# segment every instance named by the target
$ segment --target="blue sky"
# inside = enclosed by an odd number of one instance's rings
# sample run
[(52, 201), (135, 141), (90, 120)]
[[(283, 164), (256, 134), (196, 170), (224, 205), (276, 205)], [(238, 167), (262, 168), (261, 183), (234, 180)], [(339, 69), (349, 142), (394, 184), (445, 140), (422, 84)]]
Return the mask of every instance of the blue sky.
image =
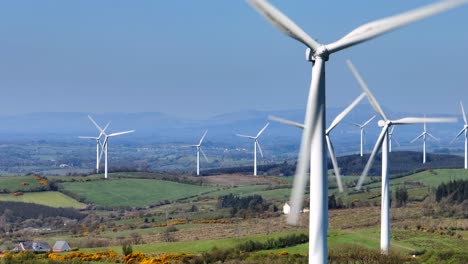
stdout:
[[(0, 115), (40, 112), (161, 112), (184, 117), (203, 118), (222, 113), (248, 109), (261, 110), (304, 109), (310, 80), (310, 63), (304, 60), (305, 47), (300, 43), (280, 33), (243, 1), (225, 0), (117, 1), (113, 0), (89, 1), (30, 1), (4, 1), (0, 6)], [(394, 110), (431, 113), (459, 113), (458, 101), (463, 99), (468, 106), (468, 5), (417, 23), (333, 55), (327, 65), (327, 101), (329, 106), (344, 106), (361, 92), (344, 63), (347, 58), (352, 60), (382, 104)], [(277, 0), (272, 2), (314, 38), (323, 43), (333, 42), (361, 24), (426, 4), (432, 1), (384, 1), (363, 0), (347, 1)]]

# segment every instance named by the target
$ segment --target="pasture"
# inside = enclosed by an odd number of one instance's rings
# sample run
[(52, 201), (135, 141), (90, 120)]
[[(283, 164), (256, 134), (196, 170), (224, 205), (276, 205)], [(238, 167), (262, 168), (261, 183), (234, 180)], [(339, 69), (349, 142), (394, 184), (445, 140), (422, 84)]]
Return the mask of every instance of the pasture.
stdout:
[(98, 180), (86, 182), (66, 182), (59, 184), (64, 191), (73, 193), (78, 196), (84, 198), (87, 202), (102, 206), (114, 208), (135, 207), (144, 207), (157, 204), (166, 201), (173, 201), (192, 198), (199, 196), (217, 189), (217, 186), (203, 186), (179, 183), (175, 182), (149, 179), (111, 179), (109, 180)]
[(32, 175), (28, 176), (1, 176), (0, 179), (0, 189), (2, 189), (4, 193), (5, 192), (23, 192), (38, 191), (42, 189), (45, 189), (46, 186), (41, 185), (40, 181), (35, 177), (35, 176)]
[(86, 205), (77, 201), (70, 197), (59, 192), (51, 191), (46, 192), (42, 192), (24, 193), (23, 195), (15, 196), (11, 194), (0, 194), (0, 201), (8, 201), (30, 203), (34, 203), (58, 208), (60, 207), (64, 208), (69, 207), (79, 209), (83, 209)]

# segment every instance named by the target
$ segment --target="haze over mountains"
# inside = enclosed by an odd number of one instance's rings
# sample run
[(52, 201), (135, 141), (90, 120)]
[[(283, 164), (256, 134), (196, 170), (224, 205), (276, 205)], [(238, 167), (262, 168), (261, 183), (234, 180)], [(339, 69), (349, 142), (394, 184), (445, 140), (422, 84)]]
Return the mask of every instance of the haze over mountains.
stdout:
[[(77, 136), (97, 136), (97, 131), (87, 117), (89, 113), (102, 127), (110, 120), (109, 132), (135, 129), (137, 133), (119, 138), (117, 142), (154, 144), (167, 143), (193, 143), (202, 135), (205, 129), (209, 130), (206, 140), (208, 144), (244, 144), (251, 143), (234, 136), (237, 133), (248, 134), (255, 134), (268, 120), (269, 114), (299, 122), (303, 122), (304, 110), (261, 111), (250, 110), (217, 115), (209, 118), (197, 120), (177, 117), (162, 113), (156, 112), (124, 113), (91, 113), (69, 112), (35, 113), (10, 116), (0, 116), (0, 142), (6, 143), (15, 141), (34, 140), (46, 140), (50, 142), (82, 142)], [(332, 133), (332, 138), (339, 153), (346, 152), (346, 146), (359, 144), (359, 129), (350, 123), (363, 123), (375, 114), (369, 104), (361, 104), (356, 107)], [(271, 121), (271, 126), (267, 129), (261, 139), (262, 145), (268, 146), (276, 144), (295, 145), (299, 144), (301, 133), (298, 129)], [(461, 128), (461, 116), (457, 114), (459, 122), (448, 124), (428, 124), (428, 131), (441, 140), (441, 143), (433, 141), (427, 145), (431, 148), (462, 148), (456, 144), (449, 146), (450, 142)], [(422, 125), (398, 127), (395, 131), (395, 138), (404, 146), (418, 150), (420, 144), (416, 143), (410, 145), (409, 141), (419, 135), (422, 131)], [(378, 117), (365, 128), (367, 148), (371, 149), (381, 129), (377, 126)], [(424, 113), (398, 113), (385, 108), (384, 110), (391, 119), (408, 116), (424, 116)], [(327, 113), (328, 124), (343, 108), (328, 108)], [(426, 113), (427, 117), (440, 116), (451, 116), (430, 113)]]

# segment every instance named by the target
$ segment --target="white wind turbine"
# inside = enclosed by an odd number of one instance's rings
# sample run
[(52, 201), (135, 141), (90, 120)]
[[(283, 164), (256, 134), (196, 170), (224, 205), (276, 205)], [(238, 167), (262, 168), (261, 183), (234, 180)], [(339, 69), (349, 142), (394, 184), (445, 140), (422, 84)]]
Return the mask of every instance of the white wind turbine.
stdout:
[(242, 137), (249, 138), (254, 140), (254, 176), (257, 176), (257, 146), (260, 153), (262, 158), (263, 158), (263, 153), (258, 140), (259, 137), (265, 130), (269, 125), (269, 123), (267, 123), (258, 133), (256, 136), (250, 136), (238, 134), (236, 134), (237, 136)]
[(196, 147), (197, 149), (197, 176), (201, 175), (200, 174), (200, 152), (202, 153), (206, 161), (208, 162), (208, 160), (204, 152), (201, 148), (201, 145), (208, 131), (209, 130), (206, 130), (201, 138), (199, 142), (199, 144), (195, 145), (191, 145), (192, 147)]
[(99, 161), (102, 157), (102, 156), (104, 152), (105, 166), (104, 172), (105, 174), (105, 179), (109, 178), (108, 177), (108, 139), (111, 137), (122, 135), (135, 132), (135, 130), (131, 130), (127, 131), (117, 132), (109, 134), (106, 134), (104, 130), (99, 127), (95, 122), (93, 122), (97, 128), (101, 131), (101, 133), (105, 136), (104, 141), (102, 144), (101, 151), (99, 159)]
[[(335, 154), (333, 145), (330, 139), (330, 133), (348, 114), (366, 95), (362, 93), (347, 107), (339, 114), (335, 118), (330, 125), (326, 130), (326, 141), (329, 155), (332, 162), (333, 167), (337, 182), (337, 185), (340, 193), (344, 191), (343, 185), (341, 180), (341, 176), (337, 161), (336, 155)], [(304, 129), (304, 124), (273, 116), (270, 116), (269, 119), (275, 121), (296, 127)]]
[(411, 11), (362, 25), (337, 41), (324, 45), (317, 42), (280, 11), (264, 0), (247, 0), (252, 6), (276, 27), (281, 31), (307, 46), (306, 59), (313, 62), (312, 71), (312, 78), (310, 86), (300, 150), (290, 203), (291, 207), (291, 212), (288, 217), (288, 223), (297, 224), (307, 181), (307, 172), (310, 167), (310, 205), (309, 228), (309, 263), (327, 263), (328, 259), (327, 235), (328, 223), (328, 202), (327, 171), (325, 145), (325, 62), (329, 60), (329, 55), (417, 21), (468, 2), (467, 0), (450, 0), (439, 2)]
[(365, 126), (369, 124), (376, 116), (375, 115), (372, 117), (364, 123), (363, 124), (351, 123), (359, 128), (360, 128), (360, 154), (361, 158), (363, 156), (364, 140), (364, 134), (365, 134), (364, 130)]
[(422, 138), (423, 142), (423, 164), (427, 163), (426, 162), (426, 146), (427, 136), (428, 136), (439, 142), (440, 142), (440, 140), (436, 138), (431, 134), (428, 132), (427, 131), (426, 127), (426, 123), (424, 123), (424, 128), (422, 133), (410, 142), (411, 143), (413, 143), (420, 138)]
[(380, 115), (383, 120), (379, 120), (378, 125), (383, 128), (380, 134), (362, 174), (355, 189), (360, 189), (371, 167), (375, 157), (381, 147), (382, 151), (382, 173), (381, 196), (381, 239), (380, 243), (381, 251), (384, 255), (389, 252), (390, 244), (390, 200), (389, 177), (388, 164), (389, 130), (392, 126), (401, 125), (418, 124), (428, 122), (434, 123), (449, 122), (455, 122), (456, 118), (427, 118), (409, 117), (393, 120), (388, 119), (377, 101), (368, 88), (366, 84), (350, 61), (348, 59), (347, 63), (351, 71), (366, 94), (370, 103), (376, 112)]
[(392, 152), (392, 143), (394, 140), (396, 144), (397, 143), (398, 146), (402, 146), (401, 145), (393, 136), (394, 131), (395, 127), (396, 126), (392, 126), (391, 129), (390, 129), (388, 134), (389, 138), (389, 152)]
[(464, 122), (464, 126), (463, 128), (451, 142), (451, 144), (462, 134), (464, 133), (464, 169), (468, 169), (468, 123), (466, 115), (462, 102), (460, 100), (461, 111), (462, 109), (462, 114)]
[(108, 127), (110, 123), (109, 121), (103, 129), (98, 125), (97, 124), (89, 114), (88, 117), (95, 126), (97, 127), (100, 132), (99, 136), (97, 137), (83, 136), (79, 136), (79, 138), (86, 139), (91, 139), (96, 141), (96, 173), (99, 173), (100, 155), (100, 147), (102, 147), (101, 142), (100, 140), (103, 135), (103, 133)]

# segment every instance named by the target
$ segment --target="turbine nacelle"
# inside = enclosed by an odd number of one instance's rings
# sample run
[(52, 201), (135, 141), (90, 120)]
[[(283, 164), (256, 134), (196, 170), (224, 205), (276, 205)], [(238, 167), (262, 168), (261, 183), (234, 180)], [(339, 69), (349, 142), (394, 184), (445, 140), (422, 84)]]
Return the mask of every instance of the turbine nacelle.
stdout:
[(326, 47), (325, 45), (320, 45), (314, 52), (311, 48), (307, 48), (306, 51), (305, 56), (306, 54), (306, 60), (309, 61), (314, 62), (318, 56), (319, 57), (321, 58), (325, 61), (328, 61), (330, 53)]
[(378, 123), (377, 123), (379, 127), (384, 127), (385, 125), (390, 126), (392, 125), (392, 122), (390, 120), (386, 121), (382, 120), (379, 120)]

